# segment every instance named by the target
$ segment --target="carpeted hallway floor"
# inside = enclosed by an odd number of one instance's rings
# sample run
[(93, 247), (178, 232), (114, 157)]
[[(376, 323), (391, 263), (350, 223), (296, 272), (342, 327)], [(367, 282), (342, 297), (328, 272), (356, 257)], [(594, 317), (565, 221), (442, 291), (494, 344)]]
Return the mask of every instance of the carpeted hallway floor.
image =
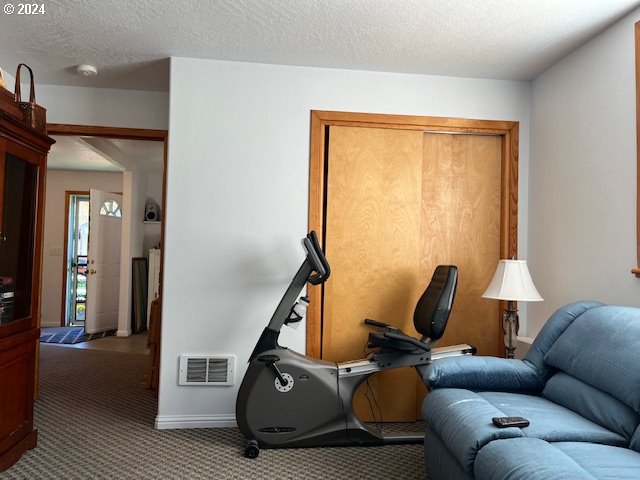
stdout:
[(38, 447), (26, 453), (16, 465), (0, 474), (0, 479), (194, 479), (276, 479), (280, 480), (307, 479), (353, 480), (390, 479), (402, 480), (425, 479), (422, 446), (416, 445), (356, 448), (336, 448), (263, 450), (257, 459), (251, 460), (243, 457), (245, 442), (238, 429), (153, 430), (157, 400), (140, 386), (146, 371), (147, 355), (78, 349), (42, 344), (41, 349), (41, 394), (35, 405), (35, 421), (39, 434)]

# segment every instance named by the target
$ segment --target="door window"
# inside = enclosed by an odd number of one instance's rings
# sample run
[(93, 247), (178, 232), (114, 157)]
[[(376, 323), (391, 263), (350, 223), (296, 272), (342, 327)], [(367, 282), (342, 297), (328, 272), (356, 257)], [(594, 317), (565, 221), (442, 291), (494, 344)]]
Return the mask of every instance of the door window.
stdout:
[(114, 200), (111, 199), (104, 202), (100, 210), (100, 215), (108, 216), (112, 216), (120, 218), (122, 215), (120, 205)]

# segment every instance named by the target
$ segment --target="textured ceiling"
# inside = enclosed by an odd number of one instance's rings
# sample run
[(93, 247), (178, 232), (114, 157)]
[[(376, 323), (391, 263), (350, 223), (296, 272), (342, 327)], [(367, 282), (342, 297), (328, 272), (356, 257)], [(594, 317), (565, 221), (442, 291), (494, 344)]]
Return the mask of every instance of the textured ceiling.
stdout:
[[(45, 15), (0, 15), (0, 65), (11, 69), (20, 62), (26, 62), (34, 69), (39, 83), (168, 91), (168, 57), (173, 56), (350, 69), (491, 78), (529, 80), (560, 58), (640, 4), (640, 0), (193, 0), (171, 1), (149, 0), (40, 0), (45, 7)], [(95, 64), (100, 71), (98, 77), (84, 78), (75, 74), (75, 66), (81, 63)]]

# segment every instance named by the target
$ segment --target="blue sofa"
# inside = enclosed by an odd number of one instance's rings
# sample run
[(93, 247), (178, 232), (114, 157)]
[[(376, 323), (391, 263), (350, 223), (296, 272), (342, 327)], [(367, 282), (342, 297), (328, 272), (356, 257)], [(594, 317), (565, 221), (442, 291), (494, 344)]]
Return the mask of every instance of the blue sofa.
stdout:
[[(533, 343), (524, 360), (511, 360), (492, 357), (451, 357), (434, 361), (426, 371), (424, 379), (430, 391), (423, 405), (423, 415), (428, 427), (425, 439), (425, 463), (430, 480), (454, 479), (503, 480), (590, 479), (640, 479), (640, 308), (609, 306), (596, 302), (582, 301), (565, 306), (552, 315)], [(530, 426), (499, 428), (493, 425), (492, 416), (521, 416), (530, 420)]]

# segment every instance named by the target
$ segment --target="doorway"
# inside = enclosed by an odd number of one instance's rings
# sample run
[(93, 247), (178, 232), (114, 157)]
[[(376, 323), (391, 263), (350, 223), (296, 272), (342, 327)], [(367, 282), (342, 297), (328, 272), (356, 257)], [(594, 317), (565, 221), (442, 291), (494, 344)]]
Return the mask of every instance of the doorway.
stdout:
[[(499, 304), (481, 299), (482, 290), (490, 280), (498, 259), (515, 255), (517, 242), (517, 123), (429, 117), (413, 117), (313, 111), (312, 118), (310, 200), (310, 228), (318, 232), (332, 267), (332, 284), (308, 289), (314, 308), (310, 310), (307, 325), (307, 353), (324, 359), (338, 361), (362, 356), (368, 331), (362, 324), (365, 317), (395, 325), (411, 335), (413, 309), (437, 264), (453, 264), (459, 266), (460, 276), (456, 301), (442, 345), (461, 343), (475, 344), (481, 354), (496, 355), (500, 351)], [(384, 421), (413, 421), (419, 416), (419, 407), (425, 394), (424, 387), (411, 370), (377, 374), (369, 384)], [(374, 420), (363, 386), (354, 399), (354, 406), (362, 419)]]
[[(164, 213), (164, 174), (166, 162), (166, 131), (92, 126), (48, 124), (48, 134), (58, 139), (56, 146), (62, 146), (66, 153), (74, 153), (79, 147), (91, 162), (98, 162), (96, 167), (76, 161), (69, 166), (58, 166), (50, 153), (49, 167), (56, 170), (56, 187), (65, 186), (91, 188), (113, 192), (122, 191), (122, 229), (123, 233), (121, 253), (120, 280), (110, 287), (120, 292), (117, 332), (116, 336), (126, 336), (137, 331), (131, 322), (132, 258), (147, 256), (150, 250), (156, 248), (162, 265), (162, 242)], [(42, 293), (45, 304), (54, 308), (59, 314), (57, 324), (63, 326), (67, 324), (71, 307), (68, 293), (66, 271), (69, 267), (71, 258), (66, 240), (61, 247), (59, 255), (69, 255), (64, 265), (61, 257), (55, 258), (53, 248), (45, 258), (45, 272), (51, 272), (51, 276), (43, 284), (48, 289)], [(158, 217), (153, 221), (146, 221), (145, 209), (148, 204), (160, 209)], [(73, 171), (84, 172), (84, 176), (77, 175), (64, 184), (60, 178), (68, 171), (72, 175)], [(52, 205), (49, 189), (47, 206), (52, 212), (63, 208)], [(49, 317), (43, 317), (43, 326), (49, 326), (53, 323)], [(50, 238), (49, 244), (62, 244), (61, 239)], [(54, 280), (54, 272), (62, 267), (64, 271)], [(57, 297), (52, 287), (56, 283), (60, 284)], [(115, 180), (114, 175), (119, 175), (120, 181)], [(78, 194), (84, 193), (77, 188)]]
[[(59, 226), (53, 226), (44, 259), (52, 268), (45, 268), (45, 279), (42, 283), (42, 297), (51, 316), (42, 318), (44, 326), (65, 325), (67, 309), (71, 310), (68, 297), (63, 300), (61, 293), (66, 289), (67, 279), (65, 270), (72, 256), (67, 253), (68, 239), (63, 242), (63, 230), (70, 237), (68, 225), (62, 226), (72, 215), (68, 212), (63, 216), (63, 191), (77, 195), (88, 194), (89, 188), (94, 186), (103, 191), (122, 192), (123, 196), (121, 203), (123, 226), (120, 279), (111, 283), (108, 289), (120, 291), (118, 333), (108, 341), (118, 345), (133, 341), (137, 343), (139, 335), (131, 336), (135, 331), (130, 320), (132, 305), (132, 258), (141, 256), (153, 249), (159, 258), (158, 269), (162, 269), (162, 238), (166, 216), (164, 209), (164, 198), (168, 131), (111, 127), (53, 124), (48, 124), (48, 134), (57, 138), (59, 147), (66, 146), (72, 152), (80, 145), (85, 152), (110, 160), (111, 165), (118, 164), (118, 169), (98, 172), (85, 164), (75, 163), (68, 168), (56, 166), (54, 159), (49, 155), (49, 174), (46, 180), (55, 182), (47, 190), (47, 212), (44, 219)], [(154, 206), (156, 215), (153, 220), (148, 220), (145, 210), (150, 203)], [(95, 348), (100, 340), (76, 344), (80, 348)], [(143, 347), (146, 347), (147, 332), (143, 332)], [(81, 257), (77, 263), (84, 263)], [(69, 257), (63, 261), (65, 253)]]
[(67, 227), (66, 229), (67, 239), (65, 243), (66, 257), (64, 262), (65, 266), (66, 281), (64, 283), (64, 293), (63, 304), (64, 308), (63, 321), (63, 326), (84, 326), (86, 315), (87, 275), (88, 271), (87, 265), (89, 230), (89, 192), (72, 192), (66, 191), (65, 195)]

